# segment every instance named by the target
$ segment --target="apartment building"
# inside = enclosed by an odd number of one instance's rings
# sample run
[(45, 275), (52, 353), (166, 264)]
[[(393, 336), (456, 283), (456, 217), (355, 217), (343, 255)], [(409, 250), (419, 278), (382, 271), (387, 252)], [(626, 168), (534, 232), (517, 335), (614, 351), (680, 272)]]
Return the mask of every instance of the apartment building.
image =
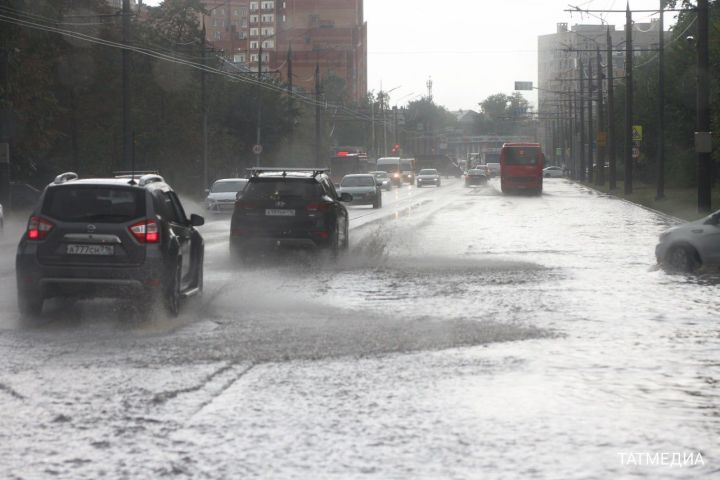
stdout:
[[(613, 67), (615, 77), (621, 79), (624, 75), (626, 34), (624, 26), (604, 25), (575, 25), (568, 29), (568, 23), (558, 23), (555, 34), (540, 36), (538, 40), (538, 110), (542, 120), (541, 125), (546, 125), (554, 116), (561, 117), (563, 108), (569, 97), (568, 92), (579, 89), (577, 79), (586, 78), (591, 68), (595, 78), (597, 67), (597, 52), (598, 46), (603, 67), (607, 64), (607, 35), (610, 30), (610, 41), (613, 47)], [(633, 52), (635, 57), (659, 49), (660, 23), (654, 20), (648, 23), (633, 23)], [(549, 129), (542, 127), (540, 136), (548, 146), (551, 142)], [(670, 37), (671, 32), (664, 32), (667, 41)]]
[[(284, 0), (278, 2), (278, 52), (283, 52), (283, 56), (277, 60), (284, 63), (287, 59), (287, 52), (292, 50), (293, 74), (293, 84), (295, 88), (307, 92), (313, 92), (315, 82), (314, 75), (317, 64), (322, 78), (332, 75), (340, 78), (344, 81), (348, 101), (360, 101), (367, 93), (367, 25), (364, 19), (363, 0)], [(288, 81), (285, 73), (284, 81)]]

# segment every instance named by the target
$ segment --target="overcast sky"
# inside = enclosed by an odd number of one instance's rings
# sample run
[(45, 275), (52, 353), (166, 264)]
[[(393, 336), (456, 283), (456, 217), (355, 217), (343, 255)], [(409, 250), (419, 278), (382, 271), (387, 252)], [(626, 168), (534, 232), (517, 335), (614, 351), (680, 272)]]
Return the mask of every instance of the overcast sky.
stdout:
[[(500, 92), (512, 94), (515, 80), (537, 81), (537, 36), (554, 33), (558, 22), (577, 23), (601, 23), (598, 18), (564, 12), (569, 3), (590, 9), (625, 9), (626, 0), (378, 0), (365, 0), (365, 16), (368, 23), (368, 89), (373, 90), (398, 88), (390, 94), (392, 103), (405, 104), (408, 100), (427, 93), (426, 81), (432, 77), (435, 102), (451, 109), (478, 109), (477, 104), (489, 95)], [(631, 9), (658, 9), (659, 0), (630, 0)], [(624, 14), (605, 16), (609, 22), (619, 26), (624, 24)], [(638, 22), (649, 21), (650, 13), (637, 13), (634, 18)], [(536, 95), (530, 94), (526, 97), (535, 103)], [(674, 14), (668, 14), (666, 23), (670, 23)], [(159, 0), (144, 2), (158, 5)]]

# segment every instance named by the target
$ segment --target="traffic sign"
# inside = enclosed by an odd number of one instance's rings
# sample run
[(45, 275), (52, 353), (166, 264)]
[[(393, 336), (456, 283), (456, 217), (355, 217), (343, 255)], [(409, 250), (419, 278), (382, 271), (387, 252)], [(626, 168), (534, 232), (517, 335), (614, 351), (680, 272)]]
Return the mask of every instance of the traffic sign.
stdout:
[(515, 89), (516, 91), (521, 90), (533, 90), (533, 82), (531, 81), (516, 81), (515, 84)]
[(643, 127), (640, 125), (633, 125), (632, 128), (632, 140), (635, 142), (641, 142), (643, 139)]
[(263, 151), (263, 146), (259, 144), (257, 144), (253, 146), (252, 150), (255, 155), (260, 155)]

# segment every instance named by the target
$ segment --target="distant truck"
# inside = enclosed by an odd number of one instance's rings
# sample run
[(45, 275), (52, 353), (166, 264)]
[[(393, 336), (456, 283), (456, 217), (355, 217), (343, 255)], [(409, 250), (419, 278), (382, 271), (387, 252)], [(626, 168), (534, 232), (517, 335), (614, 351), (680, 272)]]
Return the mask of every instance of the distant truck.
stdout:
[(330, 176), (333, 183), (339, 185), (342, 179), (346, 175), (353, 174), (366, 173), (372, 170), (372, 165), (366, 153), (360, 149), (353, 147), (341, 147), (335, 151), (334, 155), (330, 160)]

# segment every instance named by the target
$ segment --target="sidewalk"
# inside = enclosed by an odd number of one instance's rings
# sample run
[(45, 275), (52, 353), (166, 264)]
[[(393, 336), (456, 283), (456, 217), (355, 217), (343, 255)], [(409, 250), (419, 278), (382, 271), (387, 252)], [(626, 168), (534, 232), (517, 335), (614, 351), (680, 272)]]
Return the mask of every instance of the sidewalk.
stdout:
[[(579, 182), (583, 185), (602, 192), (607, 193), (667, 214), (689, 221), (695, 220), (706, 216), (706, 214), (699, 214), (697, 208), (697, 188), (682, 188), (666, 187), (664, 200), (656, 200), (656, 186), (642, 183), (637, 181), (633, 181), (633, 193), (626, 196), (624, 192), (624, 181), (617, 181), (617, 188), (610, 193), (607, 182), (602, 186), (586, 182)], [(716, 187), (712, 193), (712, 211), (720, 210), (720, 188)]]

